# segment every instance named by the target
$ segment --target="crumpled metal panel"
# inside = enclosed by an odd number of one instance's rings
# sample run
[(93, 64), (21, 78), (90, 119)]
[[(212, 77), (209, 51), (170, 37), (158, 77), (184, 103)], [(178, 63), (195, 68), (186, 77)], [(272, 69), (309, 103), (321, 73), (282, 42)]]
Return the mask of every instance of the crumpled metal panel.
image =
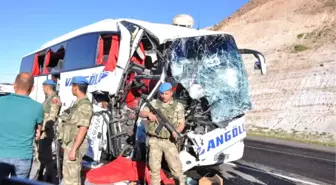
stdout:
[(216, 123), (229, 120), (244, 113), (252, 108), (250, 97), (249, 87), (247, 75), (242, 59), (232, 36), (226, 35), (212, 35), (210, 36), (206, 36), (185, 38), (174, 40), (168, 49), (168, 60), (169, 60), (173, 78), (180, 83), (186, 88), (193, 99), (198, 99), (205, 96), (210, 104), (212, 121)]

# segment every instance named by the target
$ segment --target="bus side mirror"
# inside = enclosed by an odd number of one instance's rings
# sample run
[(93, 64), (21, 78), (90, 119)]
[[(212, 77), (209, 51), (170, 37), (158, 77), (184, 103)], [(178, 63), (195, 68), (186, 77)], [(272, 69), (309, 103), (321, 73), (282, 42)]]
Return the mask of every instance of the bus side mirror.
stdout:
[(257, 70), (261, 70), (261, 65), (260, 61), (256, 61), (254, 65), (254, 69)]
[(265, 75), (267, 72), (266, 66), (266, 62), (265, 58), (263, 54), (255, 50), (247, 49), (239, 49), (240, 54), (252, 54), (257, 60), (254, 65), (254, 69), (256, 70), (260, 70), (262, 75)]

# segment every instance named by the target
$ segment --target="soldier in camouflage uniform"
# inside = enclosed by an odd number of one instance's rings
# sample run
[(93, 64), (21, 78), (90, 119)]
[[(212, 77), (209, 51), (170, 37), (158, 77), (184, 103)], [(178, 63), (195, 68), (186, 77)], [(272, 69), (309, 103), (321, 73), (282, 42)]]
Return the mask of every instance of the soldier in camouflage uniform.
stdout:
[(30, 173), (30, 179), (38, 180), (42, 171), (42, 174), (45, 167), (46, 167), (46, 175), (50, 178), (53, 173), (52, 170), (53, 169), (52, 162), (52, 156), (51, 145), (53, 137), (54, 132), (52, 128), (60, 107), (61, 105), (59, 98), (56, 94), (54, 90), (56, 85), (54, 81), (50, 80), (43, 81), (43, 90), (46, 96), (46, 98), (43, 104), (44, 114), (42, 129), (42, 134), (39, 141), (34, 142), (34, 155), (32, 167)]
[(81, 185), (81, 177), (80, 177), (82, 157), (83, 157), (88, 147), (88, 142), (86, 138), (87, 131), (90, 125), (91, 120), (93, 113), (93, 109), (92, 105), (90, 101), (86, 95), (88, 85), (88, 81), (83, 77), (74, 77), (72, 81), (72, 91), (73, 95), (77, 97), (77, 99), (72, 106), (68, 109), (64, 111), (60, 117), (62, 121), (62, 127), (60, 130), (60, 137), (62, 141), (62, 148), (64, 148), (63, 169), (63, 185)]
[(41, 139), (39, 143), (39, 159), (41, 163), (40, 173), (46, 170), (45, 174), (46, 176), (46, 181), (51, 182), (55, 182), (55, 172), (53, 167), (52, 152), (52, 144), (55, 132), (53, 128), (61, 106), (61, 102), (59, 96), (56, 94), (55, 89), (56, 85), (54, 81), (50, 80), (46, 80), (43, 84), (43, 90), (46, 95), (46, 98), (43, 104), (44, 112), (44, 121), (42, 127), (42, 132)]
[[(145, 107), (143, 111), (140, 112), (140, 117), (144, 118), (148, 118), (150, 122), (148, 126), (148, 132), (147, 132), (149, 139), (148, 143), (149, 145), (149, 166), (151, 174), (151, 185), (160, 185), (161, 180), (160, 177), (160, 173), (162, 157), (163, 153), (171, 172), (176, 179), (178, 179), (180, 185), (185, 185), (183, 170), (182, 172), (182, 166), (176, 144), (175, 144), (173, 139), (177, 137), (177, 133), (170, 133), (164, 126), (158, 136), (155, 134), (155, 130), (158, 125), (157, 121), (156, 116), (149, 111), (148, 107)], [(178, 132), (182, 132), (185, 125), (185, 121), (184, 108), (182, 104), (172, 99), (173, 92), (171, 84), (166, 82), (161, 85), (159, 89), (160, 95), (160, 100), (155, 100), (151, 101), (151, 105), (155, 108), (161, 111), (164, 115), (176, 129)]]

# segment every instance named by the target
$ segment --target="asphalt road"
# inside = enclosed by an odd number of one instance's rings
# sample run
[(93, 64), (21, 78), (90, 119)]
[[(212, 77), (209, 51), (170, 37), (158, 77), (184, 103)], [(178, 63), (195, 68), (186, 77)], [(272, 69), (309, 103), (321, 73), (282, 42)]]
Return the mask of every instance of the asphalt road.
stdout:
[(335, 148), (326, 147), (276, 140), (270, 140), (266, 141), (262, 139), (254, 138), (245, 139), (245, 151), (242, 159), (229, 165), (223, 165), (200, 170), (198, 172), (199, 177), (207, 174), (211, 176), (212, 174), (217, 173), (224, 177), (224, 185), (266, 185), (270, 184), (275, 185), (314, 184), (335, 184), (336, 179), (335, 174), (335, 168), (336, 164), (335, 159)]
[(246, 147), (244, 157), (243, 155), (243, 160), (249, 162), (253, 162), (265, 165), (270, 167), (273, 169), (278, 169), (289, 174), (294, 174), (311, 179), (313, 179), (324, 183), (331, 184), (335, 184), (336, 179), (335, 174), (336, 167), (335, 156), (335, 148), (321, 147), (320, 146), (308, 145), (305, 146), (301, 144), (291, 143), (276, 143), (269, 144), (264, 141), (260, 140), (245, 140)]
[(206, 169), (203, 168), (198, 170), (197, 172), (191, 172), (187, 174), (196, 179), (198, 179), (204, 176), (212, 176), (216, 174), (220, 175), (223, 179), (223, 184), (226, 185), (294, 185), (298, 184), (294, 181), (289, 180), (285, 178), (280, 177), (260, 171), (260, 169), (245, 165), (239, 165), (240, 166), (223, 165), (215, 167), (210, 167)]

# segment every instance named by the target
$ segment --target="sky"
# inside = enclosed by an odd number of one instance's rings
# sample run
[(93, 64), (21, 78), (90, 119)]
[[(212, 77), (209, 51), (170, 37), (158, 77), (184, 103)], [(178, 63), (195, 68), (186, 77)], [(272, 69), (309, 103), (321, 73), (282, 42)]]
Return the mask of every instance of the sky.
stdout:
[(229, 16), (243, 5), (249, 0), (210, 0), (206, 1), (198, 0), (151, 0), (137, 1), (131, 0), (127, 1), (105, 0), (68, 0), (48, 1), (34, 0), (30, 1), (14, 0), (2, 1), (0, 5), (0, 83), (6, 82), (11, 84), (19, 71), (22, 56), (32, 52), (48, 41), (79, 28), (109, 18), (129, 18), (158, 23), (165, 23), (170, 24), (176, 14), (190, 14), (195, 20), (194, 28), (198, 27), (202, 28), (215, 25), (225, 18)]

